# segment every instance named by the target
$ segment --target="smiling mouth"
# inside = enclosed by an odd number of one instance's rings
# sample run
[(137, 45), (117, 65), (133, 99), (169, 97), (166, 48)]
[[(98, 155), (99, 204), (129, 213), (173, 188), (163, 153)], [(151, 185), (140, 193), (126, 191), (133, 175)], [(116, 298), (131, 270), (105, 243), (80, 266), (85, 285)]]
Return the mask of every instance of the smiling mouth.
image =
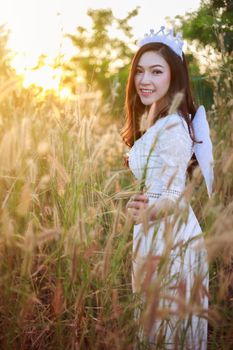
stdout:
[(149, 89), (140, 89), (141, 94), (144, 96), (148, 96), (154, 92), (155, 92), (155, 90)]

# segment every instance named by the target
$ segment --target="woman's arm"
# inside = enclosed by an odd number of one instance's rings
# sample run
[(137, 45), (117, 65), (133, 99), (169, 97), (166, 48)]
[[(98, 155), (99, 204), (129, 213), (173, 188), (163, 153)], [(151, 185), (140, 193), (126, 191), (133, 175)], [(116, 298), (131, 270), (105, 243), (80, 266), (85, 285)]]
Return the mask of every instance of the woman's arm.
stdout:
[(149, 201), (147, 196), (143, 194), (137, 194), (133, 196), (132, 196), (130, 200), (127, 204), (126, 207), (128, 211), (131, 215), (136, 224), (141, 223), (145, 218), (149, 221), (154, 221), (158, 219), (172, 214), (174, 210), (175, 206), (175, 202), (173, 200), (166, 198), (157, 201), (151, 205), (149, 207)]

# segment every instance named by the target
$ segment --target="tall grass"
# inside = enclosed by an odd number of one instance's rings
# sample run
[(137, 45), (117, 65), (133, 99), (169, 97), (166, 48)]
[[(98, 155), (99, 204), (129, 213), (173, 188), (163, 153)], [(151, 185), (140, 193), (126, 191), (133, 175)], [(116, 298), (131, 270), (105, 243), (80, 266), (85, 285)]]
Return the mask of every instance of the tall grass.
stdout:
[[(2, 349), (131, 349), (137, 344), (142, 349), (150, 348), (145, 339), (138, 339), (138, 321), (134, 318), (135, 311), (141, 304), (137, 296), (132, 294), (131, 281), (132, 221), (125, 213), (125, 204), (128, 197), (138, 186), (129, 171), (121, 164), (125, 150), (119, 135), (119, 123), (113, 123), (111, 117), (101, 111), (98, 99), (88, 109), (86, 100), (80, 99), (71, 103), (57, 104), (48, 99), (37, 104), (31, 97), (13, 108), (10, 95), (8, 103), (10, 117), (2, 113), (1, 117), (0, 166), (0, 197), (1, 201), (0, 222), (0, 343)], [(209, 349), (231, 349), (233, 345), (232, 332), (232, 293), (230, 289), (232, 284), (233, 220), (232, 194), (233, 190), (232, 174), (233, 170), (232, 131), (233, 114), (231, 98), (225, 101), (226, 94), (219, 95), (216, 88), (215, 109), (208, 113), (215, 149), (215, 190), (213, 198), (208, 201), (199, 172), (195, 172), (193, 182), (186, 195), (192, 197), (192, 204), (203, 228), (211, 268), (209, 324)], [(178, 315), (180, 319), (195, 306), (184, 304), (181, 285), (180, 287)], [(150, 312), (151, 303), (146, 309), (140, 322), (149, 330), (154, 317)], [(160, 318), (165, 319), (169, 316), (168, 308), (159, 308)], [(166, 262), (160, 270), (160, 280), (165, 284)], [(150, 270), (156, 262), (151, 261), (147, 267), (147, 281), (151, 279)], [(230, 96), (228, 76), (222, 81), (225, 89)], [(159, 295), (162, 287), (157, 285)], [(173, 250), (171, 245), (166, 254)], [(197, 279), (196, 287), (201, 286)]]
[(123, 335), (131, 326), (123, 327), (128, 321), (131, 310), (129, 301), (130, 297), (130, 260), (125, 261), (130, 250), (129, 243), (129, 229), (125, 223), (125, 216), (114, 199), (114, 194), (119, 186), (118, 173), (110, 169), (121, 153), (122, 145), (115, 125), (109, 125), (102, 134), (99, 117), (90, 110), (88, 115), (81, 115), (78, 107), (74, 104), (61, 113), (56, 106), (51, 104), (51, 111), (43, 106), (28, 115), (23, 110), (20, 117), (12, 115), (12, 119), (2, 125), (0, 150), (1, 178), (1, 231), (0, 252), (1, 276), (0, 301), (1, 305), (0, 338), (3, 349), (101, 348), (105, 343), (118, 348), (118, 338), (123, 345), (129, 338)]

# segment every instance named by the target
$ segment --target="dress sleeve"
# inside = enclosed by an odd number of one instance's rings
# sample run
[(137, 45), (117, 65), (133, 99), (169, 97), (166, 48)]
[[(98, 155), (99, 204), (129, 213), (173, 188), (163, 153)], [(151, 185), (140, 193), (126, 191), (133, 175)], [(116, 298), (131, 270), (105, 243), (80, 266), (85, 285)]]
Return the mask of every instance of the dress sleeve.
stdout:
[(168, 121), (165, 125), (161, 131), (160, 136), (158, 142), (158, 147), (157, 149), (161, 164), (161, 170), (160, 177), (162, 184), (162, 194), (160, 198), (168, 198), (175, 201), (180, 197), (185, 188), (186, 176), (186, 171), (190, 160), (192, 155), (192, 147), (193, 143), (190, 137), (186, 123), (179, 115), (174, 117), (168, 118)]

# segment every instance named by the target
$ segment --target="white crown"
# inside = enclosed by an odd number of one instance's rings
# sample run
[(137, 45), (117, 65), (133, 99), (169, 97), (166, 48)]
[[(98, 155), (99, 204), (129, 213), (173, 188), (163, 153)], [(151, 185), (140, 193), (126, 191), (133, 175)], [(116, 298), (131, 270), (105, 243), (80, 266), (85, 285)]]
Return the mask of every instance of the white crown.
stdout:
[(183, 40), (182, 42), (182, 37), (180, 33), (177, 33), (176, 37), (174, 37), (173, 29), (168, 30), (167, 34), (164, 32), (165, 28), (164, 26), (161, 26), (160, 30), (156, 33), (154, 33), (154, 29), (150, 29), (150, 34), (146, 33), (143, 39), (140, 39), (137, 43), (137, 44), (140, 48), (146, 44), (155, 42), (156, 43), (162, 43), (168, 46), (178, 55), (182, 58), (182, 48), (184, 44)]

